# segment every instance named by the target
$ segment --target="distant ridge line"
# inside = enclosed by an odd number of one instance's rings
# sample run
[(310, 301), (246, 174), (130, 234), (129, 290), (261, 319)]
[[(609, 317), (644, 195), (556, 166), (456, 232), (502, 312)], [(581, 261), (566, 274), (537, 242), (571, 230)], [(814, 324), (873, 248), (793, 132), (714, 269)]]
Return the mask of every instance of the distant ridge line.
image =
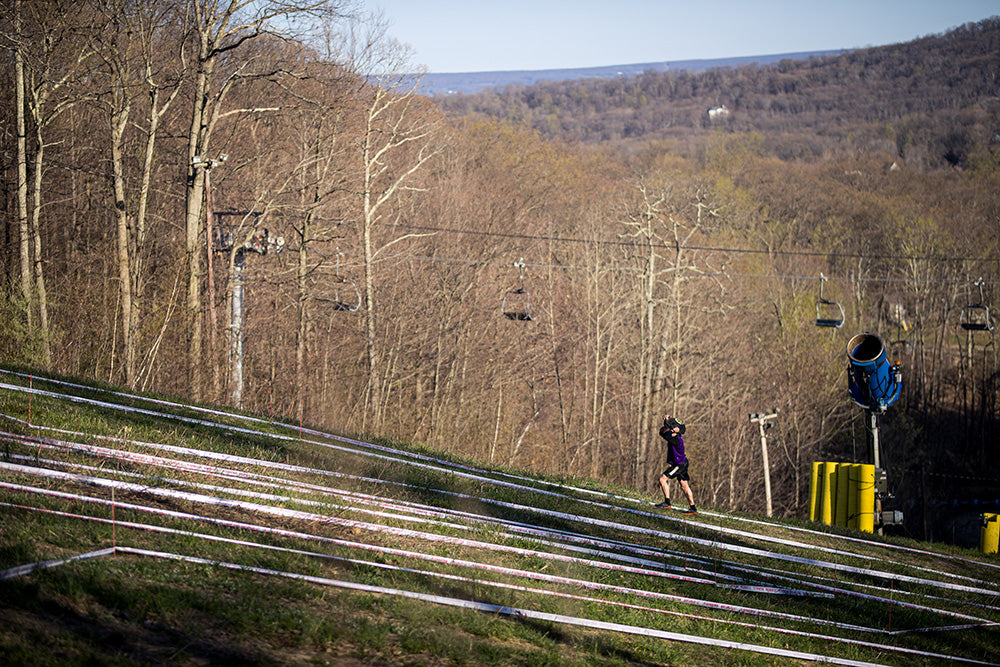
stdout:
[(804, 60), (813, 57), (834, 56), (846, 53), (849, 49), (812, 51), (710, 59), (695, 59), (627, 64), (580, 68), (445, 73), (429, 73), (424, 75), (418, 90), (422, 95), (457, 94), (472, 94), (517, 84), (529, 86), (541, 81), (558, 81), (593, 78), (604, 78), (636, 76), (648, 71), (690, 71), (695, 72), (718, 67), (736, 67), (749, 64), (768, 65), (787, 59)]

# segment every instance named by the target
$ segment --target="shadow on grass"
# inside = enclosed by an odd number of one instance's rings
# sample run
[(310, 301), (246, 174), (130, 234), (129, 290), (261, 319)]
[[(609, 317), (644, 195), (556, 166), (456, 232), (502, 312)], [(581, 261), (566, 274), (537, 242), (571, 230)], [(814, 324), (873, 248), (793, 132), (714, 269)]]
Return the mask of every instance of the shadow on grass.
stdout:
[(103, 607), (95, 609), (97, 602), (89, 598), (76, 602), (71, 598), (54, 594), (30, 582), (5, 582), (0, 588), (0, 596), (4, 601), (0, 608), (0, 615), (7, 630), (20, 629), (9, 635), (2, 648), (7, 664), (61, 665), (88, 664), (154, 664), (185, 663), (227, 665), (274, 664), (273, 660), (248, 647), (230, 644), (221, 636), (197, 636), (153, 618), (139, 623), (133, 616), (134, 610)]

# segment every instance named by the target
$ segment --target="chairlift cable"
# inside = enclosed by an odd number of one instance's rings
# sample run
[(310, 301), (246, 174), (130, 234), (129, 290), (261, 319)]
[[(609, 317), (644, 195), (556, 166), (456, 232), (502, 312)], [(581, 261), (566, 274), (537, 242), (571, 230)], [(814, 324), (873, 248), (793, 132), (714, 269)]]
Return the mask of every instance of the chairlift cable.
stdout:
[[(381, 258), (378, 262), (385, 262), (391, 260), (412, 260), (474, 265), (511, 266), (509, 261), (481, 259), (470, 259), (454, 257), (443, 257), (428, 255), (406, 254), (401, 253)], [(815, 275), (783, 274), (758, 274), (717, 271), (713, 272), (701, 272), (691, 277), (757, 278), (762, 279), (814, 281), (823, 280)], [(907, 283), (912, 282), (907, 278), (875, 277), (840, 277), (826, 276), (825, 280), (837, 282), (880, 283)], [(540, 269), (582, 270), (593, 271), (598, 268), (590, 265), (576, 265), (533, 263), (525, 263), (525, 268)], [(952, 284), (966, 284), (966, 280), (940, 279), (942, 280), (921, 281), (925, 284), (947, 285)], [(641, 270), (633, 267), (601, 267), (602, 271), (635, 273)], [(985, 281), (984, 284), (993, 284)]]
[[(949, 256), (917, 255), (869, 255), (858, 253), (828, 252), (800, 250), (779, 250), (728, 248), (695, 245), (683, 245), (678, 249), (745, 254), (759, 254), (793, 256), (807, 256), (829, 258), (864, 259), (885, 259), (915, 261), (972, 261), (993, 262), (1000, 261), (1000, 257), (986, 257), (982, 258)], [(639, 247), (648, 248), (649, 244), (632, 241), (590, 239), (506, 232), (483, 231), (400, 223), (394, 223), (390, 226), (419, 230), (523, 240), (586, 244), (602, 246)], [(676, 246), (660, 243), (655, 243), (651, 245), (676, 248)]]

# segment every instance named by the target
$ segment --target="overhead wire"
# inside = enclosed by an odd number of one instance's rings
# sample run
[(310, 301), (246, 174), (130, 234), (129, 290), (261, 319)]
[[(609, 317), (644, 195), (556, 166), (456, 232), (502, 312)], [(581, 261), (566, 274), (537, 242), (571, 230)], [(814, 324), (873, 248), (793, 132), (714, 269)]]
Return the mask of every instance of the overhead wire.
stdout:
[[(901, 255), (830, 252), (799, 250), (780, 250), (733, 248), (691, 245), (683, 245), (679, 249), (744, 254), (757, 254), (858, 259), (889, 259), (911, 261), (1000, 261), (1000, 257), (972, 258), (968, 257), (923, 255)], [(520, 233), (473, 230), (402, 223), (394, 223), (388, 226), (424, 231), (441, 232), (522, 240), (544, 241), (628, 247), (645, 247), (651, 244), (624, 240), (592, 239)], [(667, 247), (675, 247), (664, 243), (655, 243), (651, 245)]]
[[(513, 262), (507, 261), (472, 259), (401, 253), (395, 253), (378, 261), (401, 260), (411, 260), (476, 265), (512, 266)], [(761, 279), (814, 281), (823, 279), (817, 275), (781, 274), (760, 274), (717, 271), (701, 271), (692, 277), (756, 278)], [(906, 278), (846, 276), (842, 277), (826, 276), (827, 281), (870, 283), (907, 283), (911, 281)], [(596, 270), (596, 267), (588, 265), (576, 265), (533, 263), (525, 262), (524, 267), (535, 269), (588, 270)], [(601, 271), (636, 273), (642, 270), (634, 267), (602, 267)], [(921, 284), (966, 284), (965, 280), (938, 279), (940, 280), (923, 280)], [(688, 249), (707, 249), (702, 248), (684, 247)], [(983, 284), (993, 284), (985, 280)], [(721, 251), (723, 249), (708, 249)]]
[[(463, 229), (448, 227), (402, 223), (392, 223), (385, 226), (428, 232), (457, 234), (496, 238), (563, 243), (583, 244), (595, 246), (644, 247), (651, 246), (691, 251), (752, 255), (817, 257), (823, 258), (944, 262), (1000, 262), (1000, 257), (988, 257), (980, 258), (952, 256), (873, 254), (796, 250), (755, 249), (691, 245), (674, 246), (663, 242), (649, 244), (630, 240), (589, 239), (550, 235)], [(395, 253), (379, 259), (380, 263), (392, 260), (411, 260), (473, 265), (511, 266), (513, 261), (448, 257), (402, 253)], [(746, 278), (814, 281), (822, 279), (815, 275), (738, 273), (722, 271), (712, 272), (699, 272), (698, 276), (709, 277)], [(908, 283), (910, 279), (888, 277), (826, 276), (831, 281), (861, 283)], [(524, 262), (527, 269), (596, 270), (594, 266)], [(921, 281), (932, 284), (965, 284), (966, 280), (939, 279)], [(640, 270), (633, 267), (605, 267), (603, 271), (635, 273)], [(344, 256), (357, 256), (357, 253), (343, 252)], [(992, 286), (992, 280), (983, 282)]]

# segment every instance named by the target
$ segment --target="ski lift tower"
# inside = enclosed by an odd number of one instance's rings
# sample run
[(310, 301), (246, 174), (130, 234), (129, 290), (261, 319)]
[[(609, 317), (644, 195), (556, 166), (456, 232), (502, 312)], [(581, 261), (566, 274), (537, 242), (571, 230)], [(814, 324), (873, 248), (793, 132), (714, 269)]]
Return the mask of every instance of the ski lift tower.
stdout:
[[(272, 237), (266, 228), (259, 228), (259, 220), (263, 213), (252, 211), (231, 211), (214, 211), (217, 222), (212, 241), (214, 251), (222, 253), (231, 253), (235, 249), (233, 272), (230, 277), (232, 290), (232, 300), (230, 312), (230, 344), (229, 357), (231, 369), (231, 406), (238, 409), (242, 407), (243, 379), (243, 362), (244, 280), (245, 257), (248, 252), (266, 256), (269, 252), (280, 253), (284, 248), (284, 237)], [(241, 219), (253, 217), (254, 221), (252, 229), (258, 230), (236, 248), (234, 225), (230, 223), (236, 215)]]
[(884, 344), (878, 336), (872, 333), (863, 333), (855, 336), (848, 342), (847, 351), (849, 361), (848, 372), (849, 392), (855, 403), (866, 410), (867, 424), (866, 432), (871, 461), (875, 469), (875, 500), (874, 517), (881, 533), (882, 526), (903, 523), (902, 511), (883, 511), (882, 501), (888, 497), (886, 472), (883, 468), (879, 438), (878, 417), (899, 398), (901, 391), (901, 372), (899, 364), (890, 364)]

